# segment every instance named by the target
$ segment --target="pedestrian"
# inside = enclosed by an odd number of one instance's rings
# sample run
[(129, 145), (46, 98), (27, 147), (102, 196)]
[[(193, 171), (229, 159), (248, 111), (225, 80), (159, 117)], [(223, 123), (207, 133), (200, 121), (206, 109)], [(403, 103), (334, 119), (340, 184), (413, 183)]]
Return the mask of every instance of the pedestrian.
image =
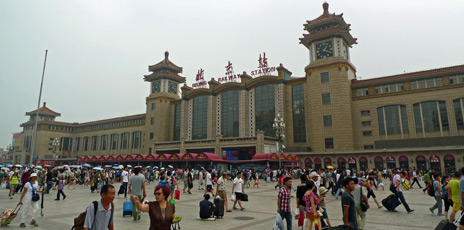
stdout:
[(127, 190), (129, 179), (128, 167), (126, 166), (124, 170), (121, 174), (123, 183), (124, 191), (124, 196), (126, 199), (127, 195)]
[(172, 203), (167, 201), (170, 194), (169, 186), (165, 185), (156, 185), (154, 193), (156, 201), (149, 202), (146, 204), (141, 204), (135, 195), (131, 197), (136, 206), (138, 210), (144, 212), (149, 212), (150, 224), (149, 230), (171, 230), (171, 223), (177, 223), (175, 212), (175, 207)]
[(183, 173), (182, 177), (183, 183), (183, 193), (186, 193), (186, 190), (188, 186), (188, 177), (189, 169), (187, 168)]
[(92, 204), (88, 207), (85, 219), (84, 226), (84, 230), (114, 230), (113, 222), (114, 210), (114, 206), (113, 201), (115, 197), (115, 189), (113, 185), (107, 184), (101, 188), (100, 194), (101, 198), (99, 201), (95, 201), (97, 205), (95, 210), (95, 204)]
[[(364, 230), (365, 225), (366, 221), (366, 216), (367, 218), (366, 212), (362, 211), (361, 206), (361, 200), (368, 202), (368, 191), (370, 187), (367, 183), (365, 188), (364, 186), (363, 186), (358, 183), (358, 179), (354, 177), (355, 188), (353, 192), (352, 193), (354, 200), (356, 212), (356, 217), (359, 230)], [(368, 206), (369, 208), (369, 203)]]
[(434, 210), (438, 208), (438, 216), (444, 216), (443, 212), (442, 211), (442, 195), (440, 181), (440, 175), (436, 174), (437, 175), (434, 175), (435, 180), (434, 180), (432, 185), (434, 189), (434, 197), (436, 201), (435, 205), (428, 209), (433, 213), (431, 214), (434, 214)]
[(16, 192), (16, 189), (19, 184), (19, 173), (13, 168), (10, 173), (9, 176), (9, 180), (11, 184), (10, 185), (10, 191), (9, 193), (10, 199), (13, 199)]
[(414, 209), (410, 209), (410, 208), (405, 199), (404, 195), (402, 191), (401, 180), (404, 177), (405, 173), (406, 172), (403, 172), (395, 171), (395, 175), (393, 178), (392, 182), (395, 187), (395, 196), (393, 200), (391, 205), (392, 209), (391, 211), (393, 212), (397, 212), (397, 210), (395, 210), (396, 204), (398, 202), (398, 198), (399, 199), (405, 208), (408, 213), (410, 213), (414, 211)]
[(206, 173), (206, 189), (204, 194), (205, 194), (209, 192), (210, 192), (212, 196), (214, 196), (213, 191), (213, 185), (214, 183), (212, 179), (212, 171), (213, 170), (209, 169), (208, 170)]
[[(319, 190), (320, 194), (319, 199), (319, 208), (322, 208), (322, 216), (320, 217), (321, 219), (321, 227), (323, 228), (327, 226), (330, 227), (332, 227), (330, 222), (326, 208), (325, 200), (327, 195), (328, 189), (327, 189), (324, 187), (320, 187)], [(328, 223), (325, 223), (326, 222)]]
[(194, 174), (192, 170), (194, 169), (189, 169), (187, 175), (187, 181), (188, 191), (187, 189), (188, 194), (192, 194), (191, 191), (191, 190), (194, 186), (193, 184), (194, 176), (193, 176)]
[(199, 214), (201, 219), (207, 219), (213, 217), (213, 214), (215, 205), (211, 202), (209, 201), (210, 197), (210, 195), (209, 194), (205, 194), (204, 197), (205, 199), (199, 203), (200, 209), (200, 210)]
[(63, 197), (63, 200), (66, 199), (66, 196), (63, 191), (65, 183), (66, 183), (66, 177), (63, 169), (61, 169), (59, 174), (58, 177), (57, 198), (55, 200), (59, 201), (60, 199), (60, 193)]
[(199, 170), (198, 178), (199, 182), (198, 181), (199, 185), (198, 190), (204, 190), (204, 170), (202, 167), (201, 170)]
[(46, 189), (46, 194), (49, 194), (50, 189), (53, 187), (53, 168), (47, 168), (46, 175), (45, 173)]
[(220, 198), (224, 200), (224, 204), (226, 212), (232, 212), (228, 207), (228, 202), (226, 189), (227, 173), (228, 172), (224, 171), (222, 176), (217, 180), (217, 189), (216, 196), (220, 196)]
[(448, 192), (447, 187), (449, 183), (450, 179), (449, 176), (443, 176), (441, 180), (442, 180), (441, 190), (442, 196), (441, 196), (444, 206), (444, 211), (445, 219), (448, 220), (449, 220), (449, 216), (448, 214), (450, 205), (452, 208), (452, 201), (448, 199)]
[(20, 192), (22, 192), (25, 185), (25, 184), (29, 182), (30, 172), (30, 170), (26, 170), (22, 173), (21, 178), (21, 183)]
[[(320, 222), (319, 220), (319, 216), (316, 210), (319, 203), (319, 201), (318, 197), (314, 192), (316, 185), (314, 181), (310, 180), (306, 182), (306, 186), (308, 189), (304, 195), (303, 198), (304, 203), (305, 201), (305, 210), (307, 222), (307, 230), (311, 230), (314, 223), (316, 230), (320, 229), (318, 227)], [(287, 229), (288, 227), (288, 221), (287, 223)]]
[(431, 177), (430, 179), (430, 173), (431, 171), (428, 172), (427, 171), (424, 175), (424, 181), (425, 185), (423, 190), (424, 194), (426, 192), (428, 187), (429, 187)]
[(338, 188), (336, 190), (335, 197), (337, 200), (339, 195), (340, 195), (344, 180), (345, 180), (345, 176), (344, 175), (345, 171), (340, 169), (337, 170), (336, 181), (336, 186), (334, 187)]
[(290, 204), (291, 196), (291, 190), (292, 182), (291, 177), (286, 177), (283, 182), (284, 186), (280, 189), (278, 194), (277, 209), (277, 213), (280, 214), (281, 218), (286, 220), (287, 228), (287, 230), (291, 230), (292, 228), (292, 216)]
[(454, 178), (449, 182), (448, 187), (448, 199), (452, 201), (453, 205), (453, 209), (449, 217), (449, 221), (452, 222), (454, 221), (456, 212), (461, 211), (460, 201), (459, 188), (460, 186), (461, 172), (457, 171), (454, 174)]
[(68, 190), (71, 184), (73, 187), (74, 190), (76, 187), (76, 175), (74, 171), (75, 170), (72, 170), (69, 175), (69, 180), (70, 178), (68, 185), (67, 189), (68, 187)]
[(236, 177), (233, 182), (232, 193), (233, 194), (235, 194), (236, 198), (233, 205), (233, 209), (236, 210), (236, 204), (238, 203), (240, 207), (240, 211), (241, 209), (242, 211), (246, 208), (243, 208), (241, 200), (242, 200), (242, 195), (244, 192), (244, 182), (242, 178), (242, 172), (238, 172)]
[(341, 185), (345, 187), (345, 191), (342, 195), (341, 197), (342, 211), (343, 215), (342, 220), (344, 224), (345, 225), (349, 227), (353, 230), (357, 230), (358, 228), (357, 220), (356, 215), (356, 208), (354, 198), (352, 194), (355, 188), (355, 185), (354, 178), (349, 177), (345, 178)]
[(370, 172), (372, 173), (369, 173), (369, 176), (366, 182), (366, 187), (368, 191), (367, 196), (368, 200), (372, 196), (376, 204), (379, 209), (383, 207), (383, 206), (380, 205), (376, 198), (376, 196), (373, 190), (374, 190), (375, 184), (375, 178), (376, 174), (374, 172)]
[(172, 170), (170, 173), (169, 170), (167, 175), (171, 175), (169, 177), (169, 186), (171, 194), (169, 199), (173, 199), (175, 188), (176, 190), (176, 185), (178, 190), (178, 181), (175, 177), (176, 172), (175, 171), (172, 167), (167, 167), (172, 169)]
[(419, 182), (417, 178), (418, 174), (417, 176), (417, 171), (415, 168), (412, 173), (413, 181), (411, 185), (411, 189), (412, 189), (414, 184), (417, 183), (420, 189), (422, 189), (422, 187)]
[(305, 211), (306, 203), (303, 199), (304, 194), (305, 194), (308, 189), (307, 184), (306, 186), (307, 179), (306, 175), (302, 174), (300, 177), (300, 184), (297, 185), (296, 198), (296, 204), (300, 211), (300, 213), (302, 212), (304, 213)]
[[(145, 183), (145, 177), (140, 173), (141, 169), (142, 168), (136, 168), (135, 167), (134, 172), (135, 175), (131, 176), (128, 185), (129, 183), (129, 194), (138, 198), (140, 202), (143, 202), (143, 198), (144, 200), (146, 196)], [(136, 221), (141, 219), (141, 217), (140, 213), (136, 208), (134, 201), (132, 207), (132, 211), (133, 221)]]
[[(464, 199), (464, 181), (463, 177), (461, 177), (459, 185), (459, 194), (460, 206), (462, 210)], [(461, 218), (461, 219), (459, 223), (459, 230), (464, 230), (464, 218)], [(464, 172), (464, 166), (461, 170), (461, 176)]]
[(26, 221), (29, 208), (32, 208), (32, 218), (30, 224), (31, 225), (37, 227), (38, 225), (36, 221), (36, 215), (38, 211), (39, 207), (39, 202), (36, 202), (39, 200), (33, 200), (34, 195), (38, 196), (37, 192), (38, 193), (42, 193), (43, 191), (42, 190), (38, 190), (39, 186), (38, 182), (37, 181), (37, 175), (36, 173), (32, 173), (29, 177), (30, 177), (30, 181), (25, 184), (21, 196), (19, 203), (24, 205), (20, 227), (26, 227), (25, 223)]

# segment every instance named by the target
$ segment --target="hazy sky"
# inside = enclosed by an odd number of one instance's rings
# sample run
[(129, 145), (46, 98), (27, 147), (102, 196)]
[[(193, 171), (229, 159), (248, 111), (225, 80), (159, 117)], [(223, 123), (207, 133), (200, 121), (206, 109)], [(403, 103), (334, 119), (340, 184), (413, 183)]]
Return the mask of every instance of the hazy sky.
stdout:
[[(183, 75), (191, 86), (198, 68), (205, 69), (205, 79), (222, 77), (225, 72), (224, 67), (229, 60), (233, 63), (235, 74), (256, 69), (259, 54), (265, 51), (270, 65), (275, 66), (282, 62), (295, 76), (304, 76), (304, 67), (309, 63), (308, 50), (298, 42), (303, 35), (303, 23), (322, 15), (322, 0), (238, 0), (230, 1), (212, 0), (208, 1), (196, 0), (157, 1), (131, 0), (26, 1), (4, 0), (0, 2), (0, 100), (1, 115), (0, 124), (0, 147), (6, 147), (12, 141), (12, 133), (21, 131), (19, 125), (27, 120), (25, 112), (36, 109), (45, 50), (49, 50), (42, 101), (46, 101), (49, 108), (63, 115), (56, 120), (68, 122), (83, 122), (141, 113), (145, 113), (145, 98), (149, 93), (149, 84), (143, 81), (143, 75), (148, 73), (148, 66), (163, 60), (166, 49), (170, 52), (170, 60), (184, 69)], [(351, 50), (351, 60), (357, 69), (357, 76), (363, 79), (449, 66), (464, 64), (464, 16), (464, 1), (405, 0), (376, 1), (368, 0), (329, 0), (331, 13), (343, 13), (345, 21), (351, 25), (351, 33), (359, 42)]]

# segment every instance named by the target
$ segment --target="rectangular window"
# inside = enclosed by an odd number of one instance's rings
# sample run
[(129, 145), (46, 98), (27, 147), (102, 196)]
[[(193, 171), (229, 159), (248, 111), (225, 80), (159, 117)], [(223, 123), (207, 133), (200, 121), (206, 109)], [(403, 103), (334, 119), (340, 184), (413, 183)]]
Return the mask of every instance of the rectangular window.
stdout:
[(91, 150), (93, 151), (97, 150), (98, 136), (92, 136), (91, 146)]
[(141, 145), (141, 132), (139, 131), (135, 132), (133, 132), (132, 135), (132, 149), (139, 149)]
[(174, 110), (174, 131), (173, 140), (176, 141), (180, 140), (180, 129), (181, 111), (181, 104), (176, 104)]
[(326, 94), (322, 94), (322, 103), (325, 104), (331, 104), (331, 100), (330, 93), (324, 93)]
[(368, 88), (362, 88), (360, 89), (356, 89), (356, 96), (365, 96), (369, 95), (369, 91)]
[(154, 138), (154, 133), (152, 132), (150, 132), (149, 137), (150, 140), (153, 140)]
[(192, 126), (192, 139), (206, 139), (207, 137), (207, 126), (208, 102), (209, 96), (207, 95), (201, 95), (203, 96), (198, 96), (192, 99), (193, 101), (193, 112), (192, 119), (193, 117)]
[(322, 73), (321, 74), (321, 83), (326, 83), (330, 81), (329, 74), (329, 72), (324, 72)]
[(419, 89), (418, 88), (418, 86), (417, 81), (412, 81), (411, 83), (410, 81), (411, 90)]
[(75, 145), (75, 147), (76, 151), (80, 151), (80, 146), (81, 138), (76, 138)]
[(398, 92), (399, 91), (404, 91), (404, 83), (397, 83)]
[(372, 136), (372, 131), (363, 131), (363, 136)]
[(106, 150), (107, 148), (107, 143), (108, 135), (102, 135), (101, 137), (101, 141), (100, 150)]
[(436, 78), (434, 79), (435, 81), (435, 86), (439, 87), (444, 85), (443, 84), (442, 78)]
[(265, 132), (264, 136), (268, 136), (275, 137), (275, 131), (272, 126), (276, 115), (275, 110), (275, 84), (265, 84), (267, 85), (262, 85), (255, 88), (255, 124), (256, 130), (260, 130)]
[(395, 84), (390, 84), (389, 86), (390, 92), (397, 92), (398, 90), (397, 89), (397, 85)]
[(324, 126), (332, 126), (332, 116), (330, 115), (326, 115), (328, 116), (323, 116)]
[(155, 110), (155, 106), (156, 104), (155, 103), (151, 103), (151, 110)]
[(371, 121), (363, 121), (362, 124), (362, 126), (371, 126)]
[(364, 150), (369, 150), (374, 149), (374, 146), (372, 145), (364, 145)]
[(333, 149), (334, 147), (334, 142), (333, 138), (325, 138), (325, 148), (328, 149)]
[(459, 75), (457, 76), (458, 82), (460, 84), (464, 83), (464, 75)]
[(129, 133), (125, 132), (127, 133), (122, 133), (121, 136), (121, 149), (128, 149), (129, 147)]
[(450, 76), (449, 79), (449, 84), (457, 84), (457, 76)]
[(361, 116), (369, 116), (370, 114), (370, 110), (365, 110), (361, 111)]
[(435, 87), (434, 79), (427, 79), (426, 82), (426, 87), (429, 88)]
[(221, 132), (224, 138), (231, 137), (239, 137), (239, 90), (229, 90), (221, 94)]
[(391, 92), (389, 90), (389, 86), (388, 85), (384, 85), (383, 87), (382, 85), (382, 93), (386, 93)]
[(418, 89), (422, 89), (426, 88), (426, 84), (425, 80), (419, 80), (418, 83)]
[(462, 105), (464, 105), (464, 98), (460, 98), (460, 99), (453, 100), (453, 105), (455, 113), (456, 123), (458, 130), (464, 130), (464, 117)]
[(376, 86), (375, 89), (375, 94), (381, 94), (382, 92), (382, 88), (380, 86)]
[(89, 149), (89, 137), (84, 137), (83, 140), (83, 151), (88, 151)]
[(154, 125), (155, 121), (155, 119), (156, 118), (152, 117), (150, 119), (150, 124), (153, 125)]
[(303, 84), (298, 84), (300, 85), (293, 85), (292, 88), (292, 101), (293, 123), (293, 129), (294, 143), (306, 142), (305, 116), (304, 95), (304, 88)]
[(117, 149), (118, 145), (118, 142), (119, 134), (112, 134), (111, 136), (110, 145), (110, 149), (113, 150)]

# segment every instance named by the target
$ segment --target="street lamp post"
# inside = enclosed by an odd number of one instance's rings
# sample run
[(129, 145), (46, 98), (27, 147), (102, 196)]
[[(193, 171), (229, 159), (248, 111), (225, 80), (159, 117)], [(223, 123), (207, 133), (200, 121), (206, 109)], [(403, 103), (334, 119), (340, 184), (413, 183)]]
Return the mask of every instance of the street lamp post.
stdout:
[(57, 149), (60, 143), (59, 142), (58, 138), (55, 138), (52, 143), (53, 149), (53, 158), (54, 166), (56, 166), (56, 163), (55, 163), (57, 159), (56, 152), (57, 154)]
[(277, 150), (279, 154), (279, 170), (281, 167), (281, 156), (285, 147), (284, 143), (285, 141), (285, 133), (284, 135), (285, 128), (285, 124), (283, 120), (283, 117), (280, 116), (280, 113), (278, 113), (274, 120), (273, 127), (276, 131), (276, 144)]

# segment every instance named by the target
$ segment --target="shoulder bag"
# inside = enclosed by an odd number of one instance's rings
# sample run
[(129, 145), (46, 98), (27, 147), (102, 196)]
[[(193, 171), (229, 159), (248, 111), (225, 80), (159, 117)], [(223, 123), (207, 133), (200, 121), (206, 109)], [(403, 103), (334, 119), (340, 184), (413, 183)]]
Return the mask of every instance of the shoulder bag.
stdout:
[(359, 188), (361, 188), (360, 195), (360, 206), (362, 211), (365, 212), (368, 210), (368, 205), (366, 201), (362, 199), (363, 195), (362, 190), (362, 186)]
[(32, 201), (35, 202), (39, 200), (40, 200), (40, 195), (36, 193), (36, 191), (33, 184), (31, 183), (33, 182), (28, 182), (31, 184), (32, 190)]

